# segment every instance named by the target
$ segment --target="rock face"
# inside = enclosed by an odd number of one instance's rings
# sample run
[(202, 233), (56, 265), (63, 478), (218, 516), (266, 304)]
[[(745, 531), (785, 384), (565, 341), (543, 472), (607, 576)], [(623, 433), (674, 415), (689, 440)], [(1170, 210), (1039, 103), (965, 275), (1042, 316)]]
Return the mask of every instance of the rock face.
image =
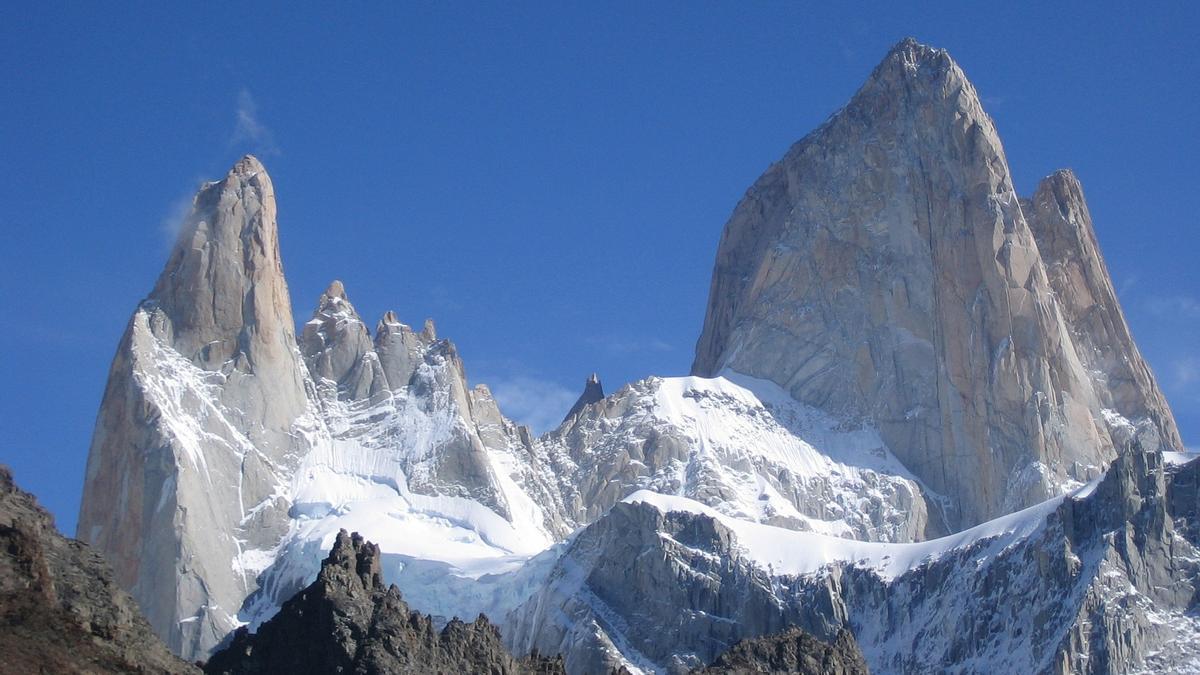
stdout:
[(568, 519), (581, 525), (594, 521), (627, 496), (640, 489), (685, 496), (737, 518), (794, 529), (874, 541), (914, 541), (942, 529), (918, 482), (870, 431), (842, 431), (828, 416), (795, 401), (773, 383), (742, 377), (737, 380), (693, 378), (651, 378), (628, 385), (607, 398), (585, 407), (536, 443), (548, 461)]
[(207, 661), (205, 672), (217, 674), (266, 673), (496, 673), (563, 673), (562, 661), (533, 656), (517, 660), (502, 646), (499, 631), (482, 615), (469, 625), (456, 619), (437, 631), (430, 616), (410, 611), (394, 585), (388, 586), (382, 582), (379, 547), (342, 529), (316, 580), (283, 605), (279, 613), (252, 635), (243, 627), (236, 632), (230, 645)]
[[(1015, 193), (1001, 142), (972, 85), (946, 52), (905, 40), (894, 48), (844, 109), (793, 147), (752, 186), (727, 223), (719, 246), (703, 333), (698, 341), (693, 373), (710, 377), (727, 369), (776, 382), (797, 398), (851, 424), (877, 428), (890, 450), (934, 492), (948, 497), (947, 519), (954, 530), (1027, 506), (1090, 479), (1114, 456), (1113, 428), (1127, 423), (1104, 412), (1109, 404), (1158, 430), (1164, 447), (1178, 448), (1178, 435), (1168, 407), (1133, 345), (1100, 260), (1080, 192), (1060, 177), (1039, 190), (1032, 219)], [(1062, 300), (1055, 293), (1067, 285), (1095, 292), (1092, 297)], [(1048, 274), (1039, 232), (1057, 260), (1070, 261)], [(1110, 378), (1089, 372), (1090, 364), (1122, 362)]]
[(1200, 552), (1197, 538), (1199, 460), (1181, 467), (1164, 467), (1159, 453), (1130, 446), (1097, 485), (950, 537), (921, 543), (895, 544), (838, 541), (727, 518), (686, 499), (640, 492), (579, 533), (563, 551), (535, 594), (507, 617), (504, 631), (516, 652), (531, 648), (564, 654), (569, 672), (597, 672), (622, 664), (658, 672), (685, 672), (743, 639), (797, 627), (821, 640), (835, 641), (840, 631), (851, 630), (873, 673), (978, 672), (1077, 673), (1195, 672), (1199, 666)]
[[(499, 620), (513, 653), (561, 653), (568, 672), (689, 672), (741, 642), (724, 667), (855, 669), (848, 630), (874, 672), (1116, 672), (1196, 667), (1200, 464), (1161, 466), (1181, 444), (1170, 411), (1130, 337), (1099, 252), (1078, 181), (1064, 172), (1047, 178), (1028, 201), (1017, 198), (995, 129), (962, 72), (945, 53), (906, 41), (894, 48), (847, 107), (790, 150), (747, 194), (724, 231), (693, 377), (646, 378), (606, 396), (595, 375), (560, 427), (538, 438), (505, 417), (486, 386), (470, 386), (459, 350), (428, 321), (416, 331), (388, 311), (370, 331), (339, 281), (329, 285), (297, 340), (279, 260), (271, 183), (258, 161), (245, 157), (221, 182), (205, 185), (156, 289), (136, 310), (114, 360), (89, 459), (79, 535), (98, 545), (173, 651), (202, 659), (238, 626), (248, 625), (208, 667), (218, 673), (306, 669), (382, 671), (549, 668), (502, 654), (491, 625), (442, 620), (484, 614)], [(364, 532), (379, 549), (343, 532)]]
[(37, 504), (33, 496), (17, 488), (7, 467), (0, 466), (0, 637), (1, 671), (15, 673), (193, 673), (199, 670), (175, 657), (154, 634), (131, 597), (114, 584), (112, 572), (99, 554), (78, 541), (66, 539), (57, 533), (51, 516)]
[[(220, 181), (203, 186), (155, 288), (134, 314), (114, 358), (89, 455), (78, 533), (111, 560), (119, 584), (135, 597), (158, 634), (184, 658), (202, 658), (242, 621), (266, 619), (244, 605), (249, 596), (274, 608), (315, 576), (318, 559), (291, 566), (277, 556), (305, 534), (295, 524), (339, 512), (344, 504), (363, 499), (393, 498), (386, 512), (439, 521), (461, 536), (496, 542), (496, 554), (542, 549), (569, 529), (549, 480), (533, 468), (539, 463), (530, 432), (503, 417), (486, 387), (471, 388), (454, 344), (438, 337), (431, 321), (415, 332), (388, 311), (371, 336), (339, 282), (331, 283), (297, 340), (279, 253), (274, 190), (259, 161), (246, 156)], [(257, 593), (263, 575), (273, 584), (266, 594)]]
[(297, 354), (290, 303), (279, 255), (274, 188), (261, 163), (249, 156), (238, 162), (223, 180), (203, 186), (155, 288), (134, 314), (114, 358), (91, 444), (77, 534), (110, 560), (119, 583), (131, 592), (158, 633), (178, 653), (188, 658), (205, 653), (236, 625), (235, 615), (257, 572), (253, 551), (270, 550), (287, 529), (287, 485), (291, 467), (306, 450), (309, 400), (304, 367)]
[(1132, 338), (1100, 251), (1081, 185), (1071, 170), (1062, 170), (1041, 181), (1032, 199), (1022, 201), (1022, 206), (1047, 271), (1049, 280), (1075, 346), (1077, 355), (1096, 383), (1096, 390), (1111, 426), (1124, 426), (1141, 438), (1143, 445), (1175, 449), (1182, 447), (1182, 441), (1164, 397)]
[(564, 424), (576, 416), (587, 406), (600, 401), (605, 398), (602, 385), (597, 374), (593, 373), (587, 380), (583, 391), (580, 396), (571, 408), (564, 419)]
[(696, 671), (699, 675), (714, 675), (726, 673), (794, 673), (802, 675), (867, 675), (869, 669), (851, 633), (845, 630), (839, 633), (833, 644), (821, 642), (799, 629), (793, 628), (779, 634), (743, 640), (721, 656), (706, 668)]

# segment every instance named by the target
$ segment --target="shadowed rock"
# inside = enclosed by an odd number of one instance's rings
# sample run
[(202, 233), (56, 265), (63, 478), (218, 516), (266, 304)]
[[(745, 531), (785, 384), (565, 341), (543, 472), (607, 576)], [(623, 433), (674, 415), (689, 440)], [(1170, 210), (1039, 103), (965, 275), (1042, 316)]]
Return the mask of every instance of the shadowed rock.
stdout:
[(586, 406), (600, 401), (605, 398), (603, 387), (597, 374), (593, 373), (587, 380), (583, 391), (563, 420), (564, 424), (580, 413)]
[(198, 669), (176, 658), (154, 634), (131, 597), (114, 583), (112, 572), (99, 554), (81, 542), (64, 538), (56, 530), (51, 515), (39, 506), (33, 496), (17, 488), (8, 467), (0, 466), (0, 672), (11, 673), (196, 673)]
[(252, 635), (243, 627), (234, 634), (231, 644), (210, 659), (204, 669), (209, 674), (294, 673), (492, 673), (498, 675), (521, 673), (563, 673), (562, 659), (544, 659), (535, 654), (523, 659), (514, 658), (503, 646), (498, 629), (482, 615), (469, 624), (454, 618), (438, 632), (431, 617), (410, 611), (395, 585), (386, 586), (381, 579), (379, 546), (341, 530), (314, 583), (285, 603), (278, 614)]
[(697, 675), (714, 675), (728, 673), (792, 673), (800, 675), (867, 675), (869, 669), (851, 633), (845, 630), (841, 631), (832, 643), (820, 641), (798, 628), (792, 628), (782, 633), (743, 640), (719, 657), (707, 667), (693, 672)]

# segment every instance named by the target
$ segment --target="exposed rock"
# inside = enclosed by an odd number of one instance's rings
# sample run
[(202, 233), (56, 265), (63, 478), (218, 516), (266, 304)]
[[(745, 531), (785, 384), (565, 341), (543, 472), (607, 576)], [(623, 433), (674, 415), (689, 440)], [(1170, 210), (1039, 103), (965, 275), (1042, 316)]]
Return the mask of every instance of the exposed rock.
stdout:
[(867, 675), (869, 669), (851, 633), (846, 630), (841, 631), (832, 643), (821, 642), (796, 627), (778, 634), (742, 640), (707, 667), (694, 672), (699, 674), (714, 675), (725, 673), (793, 673), (801, 675)]
[(584, 389), (580, 396), (568, 412), (563, 421), (564, 425), (577, 415), (587, 406), (605, 399), (603, 388), (597, 373), (594, 373), (586, 380)]
[[(803, 573), (782, 573), (757, 562), (791, 532), (774, 536), (757, 529), (744, 541), (728, 526), (708, 514), (623, 502), (575, 537), (537, 593), (509, 616), (504, 628), (516, 652), (530, 648), (563, 652), (569, 672), (592, 672), (622, 664), (680, 672), (739, 640), (798, 626), (819, 639), (834, 640), (841, 629), (851, 629), (873, 673), (977, 672), (1080, 673), (1198, 672), (1200, 663), (1200, 553), (1194, 535), (1200, 512), (1196, 486), (1200, 460), (1165, 472), (1159, 453), (1129, 446), (1089, 494), (1052, 500), (1029, 511), (943, 540), (917, 544), (858, 544)], [(835, 542), (812, 540), (805, 547), (837, 550)], [(895, 559), (908, 560), (888, 572)]]
[(384, 367), (375, 351), (368, 330), (347, 298), (342, 282), (335, 280), (322, 295), (312, 319), (306, 323), (300, 341), (300, 347), (310, 373), (317, 381), (328, 380), (336, 387), (335, 395), (354, 400), (358, 400), (376, 396), (389, 389)]
[(563, 673), (562, 659), (547, 659), (535, 655), (517, 660), (503, 647), (498, 630), (482, 615), (470, 624), (455, 619), (438, 631), (431, 617), (410, 611), (396, 587), (382, 583), (379, 547), (342, 529), (316, 580), (283, 605), (279, 613), (252, 635), (243, 627), (235, 633), (230, 645), (213, 656), (204, 667), (207, 673), (467, 673)]
[(1111, 426), (1134, 433), (1145, 447), (1181, 448), (1183, 444), (1169, 407), (1130, 333), (1101, 253), (1080, 183), (1071, 170), (1063, 170), (1050, 175), (1041, 181), (1032, 199), (1022, 204), (1064, 318), (1069, 328), (1079, 358), (1097, 384), (1096, 390)]
[[(693, 373), (712, 376), (727, 369), (777, 382), (796, 398), (852, 424), (877, 428), (889, 449), (934, 492), (949, 497), (947, 517), (954, 530), (1028, 506), (1092, 478), (1116, 453), (1103, 408), (1111, 398), (1128, 411), (1146, 411), (1169, 445), (1177, 440), (1170, 414), (1130, 341), (1114, 297), (1096, 298), (1113, 346), (1083, 360), (1072, 334), (1090, 330), (1086, 315), (1062, 308), (1013, 185), (1000, 140), (972, 85), (946, 52), (906, 40), (895, 46), (845, 108), (793, 147), (750, 188), (725, 227), (717, 255), (704, 330), (697, 345)], [(1113, 396), (1101, 391), (1111, 383), (1090, 373), (1084, 363), (1106, 360), (1105, 354), (1129, 357), (1132, 384)], [(1102, 266), (1094, 249), (1082, 253), (1088, 270)], [(1090, 281), (1090, 288), (1111, 288), (1106, 277)]]
[(309, 394), (304, 367), (297, 353), (290, 302), (278, 250), (275, 197), (271, 181), (259, 161), (249, 155), (238, 162), (223, 180), (203, 185), (158, 282), (134, 314), (114, 358), (92, 440), (77, 535), (100, 550), (112, 564), (118, 583), (135, 597), (151, 624), (173, 650), (187, 658), (204, 654), (237, 624), (235, 614), (257, 574), (250, 551), (272, 549), (287, 530), (287, 488), (292, 464), (307, 451)]
[(598, 519), (620, 500), (641, 488), (686, 496), (735, 517), (795, 529), (875, 541), (913, 541), (940, 531), (942, 524), (932, 514), (920, 484), (883, 445), (877, 434), (865, 430), (845, 431), (821, 413), (795, 401), (774, 384), (743, 377), (737, 380), (688, 378), (649, 378), (632, 384), (568, 417), (562, 426), (537, 441), (552, 468), (567, 518), (584, 525)]
[(17, 488), (8, 467), (0, 466), (0, 669), (7, 673), (193, 673), (199, 670), (172, 655), (139, 612), (134, 600), (114, 583), (112, 572), (101, 556), (81, 542), (64, 538), (56, 530), (51, 515), (39, 506), (33, 496)]

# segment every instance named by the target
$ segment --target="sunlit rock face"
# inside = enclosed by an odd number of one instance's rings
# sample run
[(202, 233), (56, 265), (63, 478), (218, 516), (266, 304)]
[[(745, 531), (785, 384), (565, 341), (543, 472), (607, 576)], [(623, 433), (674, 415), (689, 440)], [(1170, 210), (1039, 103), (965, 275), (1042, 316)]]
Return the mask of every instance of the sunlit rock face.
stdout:
[(290, 301), (279, 255), (274, 188), (260, 162), (249, 156), (238, 162), (222, 180), (202, 186), (168, 261), (151, 294), (136, 309), (115, 356), (93, 436), (78, 527), (79, 537), (99, 549), (111, 562), (118, 582), (133, 594), (152, 625), (174, 651), (186, 658), (205, 653), (236, 625), (236, 613), (257, 572), (254, 551), (271, 549), (287, 528), (288, 501), (285, 488), (291, 467), (307, 448), (308, 381), (296, 348)]
[[(877, 427), (888, 448), (930, 489), (946, 497), (946, 519), (955, 530), (1039, 501), (1091, 478), (1114, 456), (1114, 429), (1148, 423), (1168, 448), (1180, 445), (1170, 411), (1132, 343), (1091, 234), (1081, 193), (1069, 195), (1066, 215), (1052, 213), (1053, 189), (1040, 189), (1032, 219), (1015, 192), (1001, 142), (972, 85), (946, 52), (905, 40), (894, 48), (844, 109), (795, 145), (750, 188), (725, 227), (717, 255), (707, 313), (692, 372), (709, 376), (727, 369), (774, 381), (796, 398), (854, 425)], [(1064, 225), (1061, 220), (1088, 233), (1056, 244), (1056, 253), (1103, 277), (1088, 278), (1095, 299), (1062, 298), (1076, 292), (1076, 283), (1047, 268), (1036, 234)], [(1091, 369), (1104, 360), (1124, 361), (1114, 380)], [(1076, 341), (1094, 322), (1109, 329), (1102, 337)]]

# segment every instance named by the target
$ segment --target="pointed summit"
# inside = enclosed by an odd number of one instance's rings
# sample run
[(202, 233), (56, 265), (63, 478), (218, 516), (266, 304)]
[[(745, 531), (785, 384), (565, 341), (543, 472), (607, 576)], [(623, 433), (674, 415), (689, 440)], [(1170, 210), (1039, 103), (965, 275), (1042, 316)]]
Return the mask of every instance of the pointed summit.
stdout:
[[(1142, 429), (1118, 423), (1123, 432), (1133, 429), (1143, 446), (1179, 450), (1183, 444), (1169, 405), (1133, 339), (1102, 256), (1080, 181), (1070, 169), (1055, 172), (1041, 181), (1033, 197), (1022, 205), (1065, 319), (1072, 328), (1078, 356), (1088, 371), (1103, 374), (1103, 383), (1097, 389), (1103, 408), (1127, 421), (1145, 420)], [(1157, 438), (1145, 437), (1148, 432)]]
[(597, 373), (592, 373), (586, 381), (584, 389), (580, 396), (562, 421), (566, 422), (576, 416), (587, 406), (605, 399), (604, 391)]
[(893, 47), (844, 109), (796, 144), (752, 186), (727, 223), (718, 249), (704, 329), (697, 345), (693, 374), (713, 377), (726, 369), (775, 382), (798, 400), (852, 424), (875, 428), (890, 450), (933, 491), (949, 498), (946, 516), (950, 529), (966, 527), (1061, 493), (1065, 487), (1088, 479), (1116, 454), (1097, 389), (1105, 388), (1083, 367), (1012, 182), (1002, 144), (973, 87), (947, 52), (906, 39)]
[(323, 297), (326, 298), (339, 298), (346, 301), (346, 296), (343, 283), (339, 280), (334, 279), (324, 292)]
[[(270, 549), (287, 519), (288, 500), (275, 489), (278, 478), (303, 451), (306, 441), (292, 429), (309, 404), (303, 365), (297, 356), (294, 322), (279, 252), (275, 195), (269, 174), (255, 157), (245, 156), (221, 180), (202, 185), (167, 262), (150, 295), (137, 308), (116, 352), (93, 435), (78, 526), (79, 537), (101, 550), (113, 566), (118, 583), (133, 594), (156, 632), (178, 653), (189, 658), (204, 654), (236, 623), (233, 613), (253, 586), (253, 576), (229, 575), (230, 560), (239, 560), (241, 548)], [(202, 410), (203, 424), (191, 419)]]
[(305, 324), (299, 345), (310, 373), (318, 383), (329, 383), (336, 387), (336, 396), (344, 399), (359, 400), (380, 394), (388, 388), (386, 377), (375, 352), (373, 342), (365, 324), (349, 300), (341, 280), (333, 280), (318, 300), (318, 305), (311, 319)]
[(212, 368), (236, 358), (244, 370), (254, 361), (284, 358), (295, 339), (290, 301), (279, 252), (274, 189), (269, 175), (257, 159), (248, 155), (234, 165), (223, 180), (204, 185), (193, 199), (193, 208), (184, 223), (173, 250), (149, 298), (172, 322), (174, 348), (201, 367)]

